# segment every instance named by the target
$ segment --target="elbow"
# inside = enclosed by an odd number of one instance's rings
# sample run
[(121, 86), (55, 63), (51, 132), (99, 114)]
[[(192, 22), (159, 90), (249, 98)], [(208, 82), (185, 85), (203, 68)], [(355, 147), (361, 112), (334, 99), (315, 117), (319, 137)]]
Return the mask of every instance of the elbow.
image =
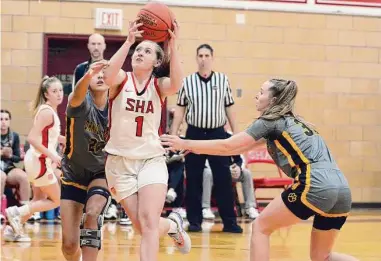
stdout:
[(180, 84), (171, 84), (170, 90), (171, 88), (171, 93), (177, 93), (180, 89), (182, 85), (181, 86), (181, 81)]
[(27, 138), (27, 141), (30, 145), (35, 146), (36, 140), (32, 137), (31, 137), (30, 133)]

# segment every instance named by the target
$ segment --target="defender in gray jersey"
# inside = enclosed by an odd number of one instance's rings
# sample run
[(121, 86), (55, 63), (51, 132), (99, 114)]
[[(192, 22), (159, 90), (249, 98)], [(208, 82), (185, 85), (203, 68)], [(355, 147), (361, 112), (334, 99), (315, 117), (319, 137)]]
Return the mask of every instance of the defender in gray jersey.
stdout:
[(98, 251), (101, 247), (101, 231), (105, 212), (111, 201), (111, 196), (108, 190), (105, 175), (105, 154), (103, 150), (107, 139), (108, 111), (108, 88), (103, 79), (103, 69), (107, 64), (106, 60), (91, 64), (89, 71), (81, 78), (73, 92), (69, 97), (67, 109), (67, 125), (65, 154), (62, 163), (63, 177), (62, 175), (61, 205), (62, 233), (62, 252), (67, 260), (79, 260), (82, 252), (82, 261), (97, 260)]
[(276, 163), (290, 178), (294, 179), (294, 184), (271, 202), (253, 223), (252, 228), (251, 251), (251, 261), (264, 261), (269, 260), (269, 238), (272, 232), (282, 227), (287, 227), (314, 216), (313, 228), (311, 236), (311, 247), (310, 255), (312, 261), (356, 261), (355, 257), (331, 252), (338, 233), (345, 222), (351, 208), (351, 192), (347, 181), (334, 160), (323, 139), (315, 129), (294, 114), (294, 106), (297, 88), (296, 82), (278, 79), (273, 79), (264, 83), (256, 97), (256, 106), (261, 116), (248, 129), (225, 140), (196, 141), (190, 140), (182, 140), (175, 136), (165, 135), (161, 137), (163, 146), (168, 146), (172, 149), (193, 151), (194, 153), (214, 155), (232, 155), (239, 154), (259, 146), (267, 145), (269, 153)]

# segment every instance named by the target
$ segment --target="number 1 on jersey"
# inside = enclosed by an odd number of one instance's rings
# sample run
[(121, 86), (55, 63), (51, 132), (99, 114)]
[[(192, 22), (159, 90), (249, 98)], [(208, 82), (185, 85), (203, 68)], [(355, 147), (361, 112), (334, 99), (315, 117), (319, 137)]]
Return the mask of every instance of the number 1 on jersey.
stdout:
[(136, 130), (136, 136), (138, 137), (142, 137), (142, 133), (143, 127), (144, 116), (139, 116), (135, 118), (135, 122), (137, 123)]

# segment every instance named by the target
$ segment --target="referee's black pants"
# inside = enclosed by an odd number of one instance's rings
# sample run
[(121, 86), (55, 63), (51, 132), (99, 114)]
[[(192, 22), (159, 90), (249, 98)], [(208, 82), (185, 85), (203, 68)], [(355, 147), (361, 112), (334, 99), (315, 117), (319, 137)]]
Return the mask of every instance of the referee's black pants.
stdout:
[[(234, 202), (232, 184), (232, 179), (229, 166), (230, 166), (230, 158), (226, 156), (221, 156), (201, 155), (190, 153), (185, 158), (186, 181), (186, 202), (187, 218), (190, 224), (196, 226), (201, 226), (203, 218), (202, 213), (203, 173), (205, 167), (206, 159), (208, 159), (213, 175), (214, 191), (219, 212), (225, 227), (231, 227), (232, 225), (236, 225), (236, 215), (234, 211)], [(201, 140), (224, 139), (228, 137), (223, 127), (212, 129), (203, 129), (188, 125), (186, 135), (186, 139)]]

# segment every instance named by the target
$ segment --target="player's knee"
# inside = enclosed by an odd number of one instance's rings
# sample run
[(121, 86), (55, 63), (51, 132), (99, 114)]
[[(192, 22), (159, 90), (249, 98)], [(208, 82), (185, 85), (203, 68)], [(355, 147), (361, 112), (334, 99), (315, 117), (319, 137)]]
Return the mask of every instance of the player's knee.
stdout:
[[(103, 223), (104, 214), (111, 202), (111, 196), (107, 189), (102, 187), (93, 187), (89, 189), (84, 209), (84, 213), (81, 221), (80, 228), (80, 247), (89, 247), (101, 249), (101, 241), (102, 237), (101, 234)], [(96, 196), (92, 200), (91, 198), (96, 195), (103, 196), (106, 200), (96, 200)]]
[(84, 226), (88, 228), (89, 227), (95, 227), (97, 226), (98, 218), (102, 213), (102, 212), (104, 205), (105, 204), (92, 204), (91, 206), (87, 206), (85, 214), (86, 216), (86, 218), (84, 222)]
[(310, 257), (311, 261), (329, 261), (330, 259), (330, 253), (325, 252), (315, 248), (316, 249), (311, 249), (310, 253)]
[(270, 226), (260, 217), (256, 218), (252, 224), (252, 231), (258, 232), (262, 234), (270, 236), (274, 231), (274, 229)]
[(75, 239), (70, 240), (66, 240), (64, 239), (62, 243), (62, 247), (61, 247), (63, 255), (64, 253), (65, 257), (67, 257), (75, 255), (79, 248), (79, 244), (78, 240), (73, 240)]
[(154, 230), (159, 228), (159, 221), (156, 215), (151, 215), (153, 214), (148, 212), (150, 211), (142, 211), (140, 212), (139, 213), (139, 218), (141, 230), (141, 233), (145, 233), (145, 232)]

